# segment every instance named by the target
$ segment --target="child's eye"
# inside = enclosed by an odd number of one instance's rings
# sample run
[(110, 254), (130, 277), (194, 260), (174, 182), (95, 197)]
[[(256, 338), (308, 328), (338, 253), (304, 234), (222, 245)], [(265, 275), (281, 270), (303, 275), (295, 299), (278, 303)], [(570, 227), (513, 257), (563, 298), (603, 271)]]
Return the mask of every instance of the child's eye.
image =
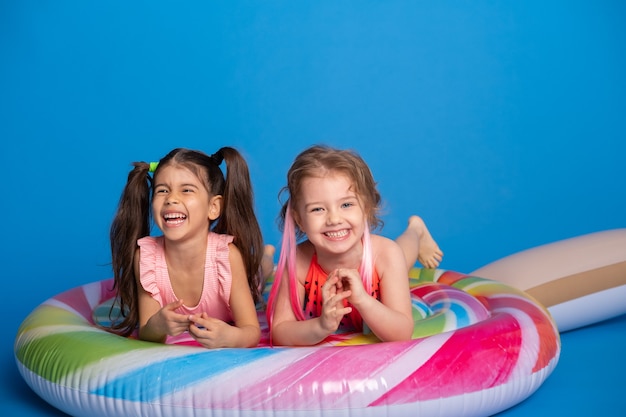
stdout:
[(342, 208), (349, 208), (355, 205), (351, 202), (347, 202), (342, 204)]
[(155, 194), (164, 194), (168, 192), (167, 190), (163, 188), (160, 188), (155, 190)]
[(309, 210), (312, 212), (319, 212), (323, 211), (323, 208), (319, 207), (314, 207)]

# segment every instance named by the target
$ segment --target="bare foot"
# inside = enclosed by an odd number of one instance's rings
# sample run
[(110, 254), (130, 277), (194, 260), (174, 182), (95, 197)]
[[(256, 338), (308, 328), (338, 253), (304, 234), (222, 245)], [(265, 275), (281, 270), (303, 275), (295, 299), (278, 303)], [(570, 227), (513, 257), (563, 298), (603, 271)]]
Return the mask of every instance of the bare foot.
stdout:
[(409, 223), (408, 230), (413, 230), (419, 238), (418, 260), (425, 268), (437, 268), (439, 265), (443, 257), (443, 253), (431, 235), (423, 220), (418, 216), (414, 215), (409, 218)]

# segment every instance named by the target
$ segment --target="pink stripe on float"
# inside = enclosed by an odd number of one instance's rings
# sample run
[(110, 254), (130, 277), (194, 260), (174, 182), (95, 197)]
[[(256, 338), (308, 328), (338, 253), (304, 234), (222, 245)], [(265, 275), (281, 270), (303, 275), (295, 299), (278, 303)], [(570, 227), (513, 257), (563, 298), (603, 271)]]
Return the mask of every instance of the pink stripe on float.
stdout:
[[(385, 379), (377, 376), (392, 364), (411, 362), (407, 353), (421, 342), (416, 340), (407, 342), (383, 343), (368, 345), (319, 348), (289, 364), (279, 371), (259, 380), (251, 381), (249, 386), (244, 386), (233, 396), (222, 402), (213, 403), (214, 408), (273, 409), (305, 410), (358, 407), (365, 407), (372, 399), (382, 394), (387, 388)], [(410, 368), (406, 365), (404, 369), (409, 372)]]
[(522, 343), (522, 332), (516, 319), (508, 314), (500, 314), (476, 325), (458, 330), (426, 363), (414, 372), (400, 384), (389, 390), (387, 394), (370, 404), (372, 406), (399, 404), (443, 398), (474, 392), (500, 385), (508, 381), (517, 364)]
[(107, 280), (100, 281), (100, 298), (98, 304), (99, 304), (105, 301), (114, 297), (116, 292), (112, 289), (114, 284), (113, 279), (109, 279)]
[(560, 342), (558, 339), (558, 333), (546, 314), (539, 306), (524, 298), (510, 297), (502, 296), (504, 297), (494, 297), (490, 299), (490, 304), (494, 311), (503, 310), (513, 308), (521, 311), (531, 318), (537, 330), (539, 342), (539, 346), (537, 346), (537, 352), (541, 352), (536, 361), (531, 371), (536, 372), (548, 366), (551, 360), (556, 357), (560, 350)]
[[(66, 305), (70, 308), (75, 311), (83, 318), (93, 325), (95, 324), (92, 314), (94, 307), (109, 299), (113, 298), (115, 294), (113, 290), (113, 278), (95, 283), (73, 288), (60, 294), (56, 295), (53, 299)], [(95, 287), (98, 292), (93, 300), (93, 293)]]
[(92, 307), (84, 292), (83, 287), (81, 286), (64, 292), (54, 297), (55, 300), (65, 304), (80, 314), (80, 316), (92, 324), (94, 323), (92, 317)]

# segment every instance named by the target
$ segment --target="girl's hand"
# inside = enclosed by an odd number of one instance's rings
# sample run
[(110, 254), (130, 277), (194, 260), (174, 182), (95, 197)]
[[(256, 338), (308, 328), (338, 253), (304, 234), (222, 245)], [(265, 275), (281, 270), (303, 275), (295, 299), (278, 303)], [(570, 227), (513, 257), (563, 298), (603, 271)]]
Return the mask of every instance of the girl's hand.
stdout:
[(231, 338), (234, 327), (221, 320), (209, 316), (205, 313), (201, 313), (203, 314), (187, 316), (191, 323), (189, 326), (189, 333), (196, 341), (206, 348), (215, 348), (228, 347), (232, 345)]
[(345, 290), (341, 284), (339, 277), (334, 270), (329, 276), (322, 288), (322, 297), (323, 301), (322, 312), (320, 319), (322, 328), (330, 334), (335, 332), (338, 328), (343, 316), (351, 312), (353, 308), (344, 306), (344, 302), (351, 294), (350, 290)]
[(156, 313), (149, 321), (150, 325), (157, 329), (159, 329), (161, 333), (171, 336), (179, 335), (188, 330), (190, 322), (187, 315), (177, 313), (175, 310), (183, 305), (183, 301), (181, 298), (180, 300), (167, 304)]
[(341, 268), (334, 271), (334, 275), (338, 278), (337, 287), (337, 292), (348, 292), (351, 294), (347, 297), (347, 301), (358, 308), (370, 295), (366, 291), (363, 285), (361, 276), (357, 270)]

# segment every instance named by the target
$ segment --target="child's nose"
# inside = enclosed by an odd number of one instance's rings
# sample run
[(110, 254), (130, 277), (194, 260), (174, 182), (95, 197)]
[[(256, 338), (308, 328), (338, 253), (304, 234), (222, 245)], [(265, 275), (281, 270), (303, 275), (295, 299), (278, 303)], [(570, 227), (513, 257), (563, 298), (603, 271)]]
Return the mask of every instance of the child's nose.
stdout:
[(167, 198), (166, 200), (166, 204), (168, 205), (173, 204), (177, 204), (178, 202), (179, 201), (177, 196), (173, 193), (169, 193)]
[(330, 211), (329, 210), (327, 217), (327, 224), (330, 225), (337, 224), (341, 222), (341, 218), (338, 213), (334, 210)]

